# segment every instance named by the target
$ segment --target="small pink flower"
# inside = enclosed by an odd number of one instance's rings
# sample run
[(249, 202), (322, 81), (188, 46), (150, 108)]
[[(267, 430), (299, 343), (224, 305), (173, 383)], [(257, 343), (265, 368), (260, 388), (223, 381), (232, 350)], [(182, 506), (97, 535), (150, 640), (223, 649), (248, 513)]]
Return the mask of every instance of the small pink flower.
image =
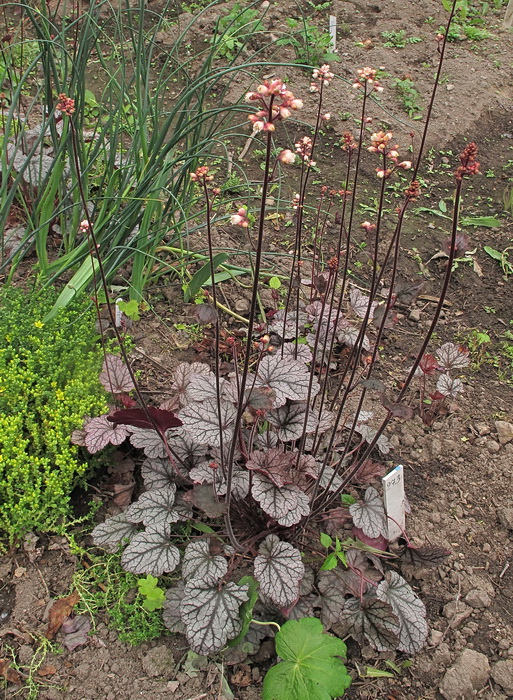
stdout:
[(411, 169), (412, 165), (412, 162), (410, 161), (404, 161), (400, 163), (396, 166), (405, 170)]
[(283, 163), (285, 164), (289, 164), (289, 165), (294, 163), (296, 159), (296, 155), (289, 149), (283, 149), (278, 156), (278, 160)]
[(235, 225), (245, 228), (249, 227), (249, 222), (247, 216), (247, 212), (246, 208), (242, 207), (235, 214), (230, 217), (230, 224)]
[(79, 231), (83, 233), (84, 233), (88, 232), (90, 228), (88, 220), (86, 219), (87, 220), (82, 220), (79, 225)]
[(331, 117), (331, 113), (328, 112), (321, 116), (321, 119), (326, 122), (330, 121)]

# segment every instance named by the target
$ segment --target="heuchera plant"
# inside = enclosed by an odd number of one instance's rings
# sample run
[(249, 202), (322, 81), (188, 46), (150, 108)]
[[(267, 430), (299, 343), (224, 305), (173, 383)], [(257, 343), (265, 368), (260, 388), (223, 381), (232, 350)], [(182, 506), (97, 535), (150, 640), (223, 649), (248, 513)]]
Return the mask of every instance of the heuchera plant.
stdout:
[[(404, 400), (414, 378), (432, 364), (426, 352), (447, 292), (455, 248), (452, 244), (439, 302), (412, 365), (395, 396), (378, 376), (384, 332), (393, 322), (401, 232), (406, 209), (419, 193), (417, 174), (425, 138), (420, 145), (417, 163), (401, 160), (391, 132), (373, 132), (366, 147), (369, 96), (381, 88), (371, 67), (360, 70), (353, 87), (362, 94), (361, 128), (358, 137), (346, 133), (342, 147), (347, 159), (347, 174), (342, 191), (322, 191), (321, 198), (342, 203), (335, 253), (324, 266), (316, 254), (313, 263), (306, 258), (303, 245), (309, 177), (314, 165), (316, 142), (323, 116), (323, 94), (334, 77), (327, 65), (315, 71), (311, 90), (319, 96), (315, 135), (297, 140), (294, 153), (286, 148), (272, 159), (276, 127), (303, 105), (279, 79), (264, 82), (246, 98), (258, 107), (249, 119), (266, 144), (260, 206), (254, 234), (254, 277), (246, 342), (224, 336), (222, 358), (216, 288), (213, 284), (210, 301), (197, 315), (215, 328), (213, 368), (206, 363), (180, 363), (173, 373), (172, 396), (162, 407), (125, 408), (87, 422), (75, 439), (93, 452), (126, 441), (143, 452), (144, 493), (124, 511), (94, 528), (94, 542), (112, 552), (123, 546), (122, 565), (133, 574), (155, 576), (180, 571), (180, 579), (166, 594), (163, 619), (170, 630), (184, 633), (196, 654), (213, 654), (232, 644), (249, 653), (270, 630), (258, 622), (318, 617), (325, 627), (381, 650), (398, 649), (410, 654), (422, 649), (427, 637), (426, 609), (405, 578), (385, 565), (390, 558), (387, 519), (375, 482), (386, 470), (376, 459), (391, 449), (385, 430), (393, 420), (408, 420), (415, 412)], [(268, 189), (278, 164), (298, 164), (299, 190), (294, 199), (296, 235), (290, 285), (283, 307), (258, 321), (257, 304)], [(349, 262), (360, 161), (366, 148), (377, 161), (380, 204), (375, 223), (363, 222), (374, 241), (370, 281), (365, 291), (350, 283)], [(381, 230), (386, 182), (398, 169), (413, 172), (391, 235), (382, 241)], [(132, 371), (122, 359), (108, 355), (101, 381), (126, 405), (126, 394), (135, 388)], [(437, 390), (446, 397), (458, 392), (459, 380), (450, 378), (449, 371), (462, 366), (463, 353), (450, 343), (438, 349), (435, 372), (441, 370)], [(205, 195), (210, 262), (214, 270), (211, 222), (218, 215), (212, 205), (220, 194), (206, 165), (191, 174)], [(463, 180), (479, 169), (473, 143), (464, 150), (457, 172), (452, 240), (457, 235), (457, 216)], [(407, 542), (394, 553), (425, 563), (436, 563), (445, 553), (434, 548), (415, 549)], [(337, 542), (338, 566), (323, 568), (326, 552), (320, 544), (321, 531)], [(184, 529), (179, 523), (190, 523), (201, 533), (180, 550)], [(250, 229), (247, 207), (239, 207), (231, 223)], [(341, 498), (350, 483), (367, 486), (359, 499)], [(314, 239), (315, 251), (320, 251), (325, 225), (319, 212)], [(380, 295), (386, 274), (387, 292)], [(438, 47), (443, 58), (445, 41)]]

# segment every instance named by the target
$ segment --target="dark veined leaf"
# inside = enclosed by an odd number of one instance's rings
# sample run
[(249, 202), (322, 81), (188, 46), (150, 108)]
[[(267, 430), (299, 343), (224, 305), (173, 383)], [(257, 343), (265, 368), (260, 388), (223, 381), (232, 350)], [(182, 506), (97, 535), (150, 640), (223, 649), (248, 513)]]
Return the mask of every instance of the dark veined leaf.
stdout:
[(116, 394), (128, 393), (135, 388), (129, 371), (125, 363), (121, 357), (111, 354), (106, 354), (103, 363), (102, 371), (99, 376), (99, 380), (107, 391)]
[(420, 374), (425, 374), (429, 376), (434, 374), (438, 368), (438, 362), (436, 358), (432, 355), (428, 353), (425, 353), (422, 358), (417, 369), (417, 374), (420, 368)]
[(294, 339), (298, 337), (298, 329), (301, 336), (308, 321), (308, 315), (302, 312), (290, 311), (286, 313), (284, 310), (279, 310), (274, 316), (269, 324), (268, 329), (269, 332), (275, 333), (282, 338), (287, 339)]
[(209, 579), (192, 579), (186, 583), (181, 608), (181, 618), (186, 628), (186, 636), (192, 650), (201, 655), (207, 655), (218, 651), (226, 644), (227, 640), (237, 636), (241, 629), (242, 623), (239, 613), (239, 608), (248, 598), (248, 585), (238, 585), (232, 582), (222, 585), (217, 578), (213, 577)]
[(354, 478), (357, 483), (364, 485), (375, 481), (385, 475), (386, 471), (386, 467), (382, 463), (376, 462), (370, 459), (367, 459), (356, 473)]
[(305, 570), (304, 575), (300, 583), (299, 592), (301, 596), (305, 596), (309, 594), (313, 591), (315, 580), (315, 575), (313, 569), (309, 566), (305, 566)]
[(219, 500), (213, 490), (212, 485), (208, 484), (197, 484), (183, 496), (183, 500), (189, 504), (196, 507), (205, 513), (208, 517), (213, 518), (223, 515), (226, 511), (226, 507), (224, 501)]
[(388, 398), (385, 393), (381, 393), (380, 398), (381, 404), (396, 418), (404, 420), (409, 420), (413, 418), (414, 412), (412, 408), (403, 403), (395, 403)]
[(166, 456), (165, 446), (161, 437), (154, 429), (132, 428), (130, 436), (130, 443), (135, 447), (143, 450), (146, 456), (152, 459), (162, 458), (163, 460)]
[[(257, 387), (246, 391), (247, 407), (256, 411), (269, 411), (275, 403), (276, 395), (274, 391), (268, 387)], [(238, 403), (238, 393), (236, 401)]]
[[(362, 437), (366, 442), (371, 443), (376, 435), (377, 430), (368, 425), (364, 423), (357, 423), (356, 430)], [(391, 447), (390, 442), (386, 436), (382, 434), (377, 440), (376, 445), (379, 450), (382, 454), (389, 454)]]
[(101, 547), (109, 552), (116, 552), (120, 544), (129, 539), (137, 532), (137, 526), (127, 520), (123, 512), (108, 519), (104, 522), (98, 525), (93, 529), (92, 534), (94, 544)]
[(204, 461), (208, 450), (207, 446), (200, 443), (184, 430), (169, 431), (167, 435), (168, 440), (173, 449), (173, 453), (181, 460), (185, 468), (190, 469), (198, 465)]
[(221, 420), (219, 419), (217, 403), (215, 399), (208, 399), (200, 403), (187, 405), (182, 411), (181, 416), (185, 430), (195, 439), (200, 443), (218, 447), (221, 441), (220, 434), (222, 433), (225, 442), (231, 441), (233, 434), (233, 425), (236, 416), (237, 410), (234, 405), (225, 401), (221, 405)]
[(353, 597), (346, 599), (340, 620), (343, 627), (343, 633), (351, 635), (361, 646), (369, 642), (377, 651), (395, 650), (399, 642), (399, 620), (388, 603), (377, 599), (372, 595), (366, 595), (361, 599)]
[(451, 342), (443, 344), (437, 351), (436, 354), (441, 367), (447, 371), (468, 366), (469, 362), (468, 350)]
[[(278, 355), (271, 356), (267, 355), (263, 357), (258, 368), (255, 386), (266, 386), (274, 390), (276, 394), (275, 408), (283, 405), (287, 399), (294, 401), (305, 401), (308, 397), (308, 389), (310, 378), (310, 371), (302, 362), (283, 359)], [(315, 396), (320, 388), (317, 380), (313, 377), (312, 384), (311, 398)]]
[(293, 606), (286, 609), (282, 609), (281, 611), (288, 620), (297, 620), (308, 617), (314, 617), (314, 609), (318, 602), (318, 596), (311, 594), (308, 595), (300, 596)]
[(184, 394), (189, 384), (190, 378), (193, 374), (202, 374), (208, 376), (211, 372), (210, 368), (207, 364), (198, 362), (192, 363), (180, 363), (175, 369), (173, 375), (173, 383), (171, 388), (179, 394)]
[(259, 582), (262, 593), (273, 601), (278, 607), (283, 608), (291, 605), (299, 596), (299, 587), (305, 571), (300, 552), (290, 544), (279, 540), (278, 536), (270, 534), (259, 546), (259, 555), (255, 558), (254, 567), (255, 578)]
[(441, 395), (453, 398), (457, 396), (460, 393), (464, 391), (463, 383), (460, 379), (451, 377), (447, 374), (442, 374), (439, 378), (437, 382), (436, 389)]
[(365, 493), (363, 504), (356, 503), (349, 506), (349, 511), (353, 519), (355, 527), (361, 529), (367, 537), (375, 538), (388, 535), (387, 520), (382, 499), (377, 491), (374, 487), (368, 487)]
[(330, 571), (320, 571), (318, 578), (318, 588), (321, 594), (321, 605), (322, 603), (321, 618), (322, 622), (328, 629), (339, 620), (341, 614), (346, 600), (346, 595), (352, 594), (352, 590), (348, 583), (348, 578), (355, 575), (351, 572), (341, 568), (336, 568)]
[[(164, 434), (168, 429), (182, 426), (182, 421), (171, 411), (165, 410), (152, 406), (147, 406), (145, 410), (138, 408), (125, 409), (119, 410), (108, 416), (108, 420), (117, 424), (130, 426), (143, 429), (154, 430), (154, 422), (160, 433)], [(149, 416), (153, 419), (152, 423)]]
[(164, 489), (175, 483), (176, 474), (167, 458), (147, 458), (143, 463), (141, 469), (141, 474), (147, 490), (155, 490)]
[[(186, 391), (186, 396), (189, 401), (201, 402), (210, 399), (216, 400), (217, 394), (217, 388), (216, 377), (214, 373), (208, 375), (200, 374), (192, 374)], [(225, 379), (219, 378), (219, 392), (222, 393), (224, 387), (227, 383)]]
[(169, 484), (166, 488), (158, 490), (152, 490), (143, 493), (136, 502), (132, 503), (125, 512), (126, 519), (136, 523), (142, 523), (147, 526), (151, 526), (155, 530), (161, 530), (169, 524), (173, 522), (177, 522), (180, 518), (178, 514), (174, 512), (174, 508), (176, 488), (175, 484)]
[(146, 531), (134, 535), (130, 543), (126, 548), (122, 556), (121, 563), (126, 570), (135, 574), (151, 574), (157, 577), (165, 573), (170, 573), (178, 566), (180, 559), (180, 551), (169, 541), (169, 533), (149, 527)]
[(376, 597), (390, 604), (393, 611), (399, 620), (400, 624), (398, 649), (409, 654), (414, 654), (424, 647), (427, 637), (428, 629), (425, 606), (409, 585), (400, 575), (393, 571), (387, 571), (384, 580), (379, 584), (376, 590)]
[(107, 416), (103, 415), (92, 419), (84, 426), (85, 435), (84, 442), (89, 452), (93, 454), (105, 448), (108, 444), (119, 445), (130, 435), (124, 426), (114, 425), (108, 420)]
[(271, 481), (264, 476), (256, 472), (253, 477), (252, 494), (253, 498), (259, 503), (263, 510), (280, 524), (288, 527), (298, 522), (310, 512), (308, 496), (298, 487), (294, 485), (287, 485), (280, 488), (276, 487)]
[[(362, 319), (365, 318), (369, 305), (370, 297), (364, 294), (357, 288), (352, 288), (350, 291), (350, 304), (355, 314)], [(377, 305), (377, 301), (373, 301), (370, 310), (369, 319), (373, 318), (374, 311)]]
[(214, 306), (210, 304), (197, 304), (194, 309), (196, 318), (201, 325), (215, 324), (218, 319), (218, 313)]
[[(355, 345), (358, 339), (360, 332), (357, 328), (349, 324), (346, 324), (337, 330), (337, 339), (340, 344), (352, 347)], [(370, 348), (370, 342), (368, 337), (365, 335), (357, 342), (361, 343), (363, 350), (368, 351)]]
[(305, 343), (285, 343), (283, 346), (283, 355), (284, 359), (298, 361), (306, 364), (312, 361), (313, 357), (312, 351), (310, 349)]
[(270, 668), (264, 679), (262, 700), (328, 700), (341, 697), (352, 682), (340, 657), (346, 658), (346, 646), (342, 640), (324, 633), (322, 623), (316, 617), (287, 621), (276, 635), (276, 652), (283, 661)]
[(162, 617), (164, 624), (172, 633), (179, 634), (184, 634), (186, 629), (184, 624), (182, 621), (180, 613), (181, 604), (185, 594), (184, 589), (184, 582), (179, 580), (176, 586), (170, 588), (166, 591)]
[(264, 475), (275, 485), (280, 488), (288, 484), (293, 483), (292, 468), (295, 461), (295, 453), (291, 452), (285, 452), (280, 448), (271, 448), (273, 449), (263, 451), (257, 450), (250, 453), (249, 458), (246, 464), (248, 470), (252, 470)]
[(226, 574), (228, 567), (226, 559), (219, 555), (212, 555), (210, 552), (209, 540), (198, 540), (190, 543), (186, 547), (182, 564), (182, 575), (184, 580), (196, 578), (197, 579), (220, 579)]
[(280, 440), (284, 442), (290, 442), (299, 439), (305, 432), (308, 433), (314, 432), (317, 426), (317, 420), (310, 410), (306, 424), (306, 431), (304, 427), (306, 412), (306, 402), (287, 402), (282, 406), (268, 413), (266, 417), (269, 422), (277, 428), (277, 435)]
[(426, 545), (419, 547), (405, 545), (400, 551), (399, 556), (405, 561), (416, 566), (422, 566), (435, 567), (441, 564), (451, 555), (451, 551), (439, 546), (430, 545)]

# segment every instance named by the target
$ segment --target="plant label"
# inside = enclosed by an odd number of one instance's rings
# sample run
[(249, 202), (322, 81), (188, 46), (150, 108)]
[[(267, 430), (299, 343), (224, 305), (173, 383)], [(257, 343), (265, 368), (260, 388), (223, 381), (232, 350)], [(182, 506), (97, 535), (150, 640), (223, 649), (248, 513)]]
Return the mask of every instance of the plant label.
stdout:
[(331, 38), (331, 44), (330, 48), (334, 53), (336, 50), (336, 40), (337, 24), (337, 20), (336, 16), (329, 15), (329, 31)]
[(115, 306), (115, 325), (117, 328), (121, 327), (122, 323), (122, 312), (118, 305), (118, 303), (123, 301), (123, 298), (119, 297), (121, 298), (116, 299)]
[(388, 518), (388, 539), (393, 542), (399, 538), (405, 528), (405, 498), (403, 465), (398, 465), (388, 474), (382, 478), (385, 510)]

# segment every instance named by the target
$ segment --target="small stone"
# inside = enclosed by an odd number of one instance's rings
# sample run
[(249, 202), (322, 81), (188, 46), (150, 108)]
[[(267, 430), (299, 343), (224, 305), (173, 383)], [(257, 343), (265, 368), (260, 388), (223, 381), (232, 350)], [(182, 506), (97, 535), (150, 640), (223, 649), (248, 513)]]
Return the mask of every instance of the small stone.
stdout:
[(439, 645), (442, 640), (444, 636), (444, 633), (438, 630), (434, 629), (432, 629), (430, 633), (430, 636), (429, 641), (430, 645), (434, 647)]
[(480, 436), (484, 436), (490, 434), (491, 430), (489, 426), (486, 423), (478, 422), (474, 425), (477, 431)]
[(142, 663), (143, 669), (147, 676), (152, 677), (161, 677), (167, 680), (171, 680), (175, 674), (175, 663), (172, 651), (166, 645), (159, 645), (149, 650), (142, 658)]
[(491, 604), (491, 600), (489, 595), (485, 591), (477, 589), (471, 589), (465, 598), (465, 602), (473, 608), (478, 609), (483, 609), (488, 608)]
[(497, 454), (497, 453), (501, 448), (501, 447), (497, 441), (498, 440), (487, 440), (486, 443), (486, 448), (491, 455)]
[(444, 606), (443, 611), (444, 616), (449, 620), (449, 625), (452, 629), (456, 629), (461, 626), (464, 621), (472, 614), (472, 609), (460, 601), (452, 601)]
[(513, 440), (513, 424), (505, 421), (495, 421), (495, 427), (497, 431), (499, 442), (501, 445), (505, 445)]
[(469, 700), (477, 695), (477, 692), (484, 688), (488, 681), (490, 674), (490, 667), (488, 659), (486, 656), (473, 650), (465, 649), (456, 660), (454, 664), (445, 674), (439, 687), (440, 692), (446, 700)]
[(491, 551), (491, 545), (488, 543), (484, 543), (482, 547), (483, 554), (484, 553), (490, 553)]
[(446, 88), (448, 92), (449, 91), (452, 91), (454, 89), (454, 85), (452, 84), (447, 84)]
[(503, 527), (509, 530), (513, 530), (513, 508), (503, 508), (497, 511), (498, 520)]
[(416, 322), (420, 321), (421, 314), (420, 316), (420, 310), (416, 308), (413, 308), (410, 312), (409, 316), (409, 320)]
[(509, 695), (513, 695), (513, 660), (508, 659), (499, 661), (493, 665), (491, 673), (492, 679)]

